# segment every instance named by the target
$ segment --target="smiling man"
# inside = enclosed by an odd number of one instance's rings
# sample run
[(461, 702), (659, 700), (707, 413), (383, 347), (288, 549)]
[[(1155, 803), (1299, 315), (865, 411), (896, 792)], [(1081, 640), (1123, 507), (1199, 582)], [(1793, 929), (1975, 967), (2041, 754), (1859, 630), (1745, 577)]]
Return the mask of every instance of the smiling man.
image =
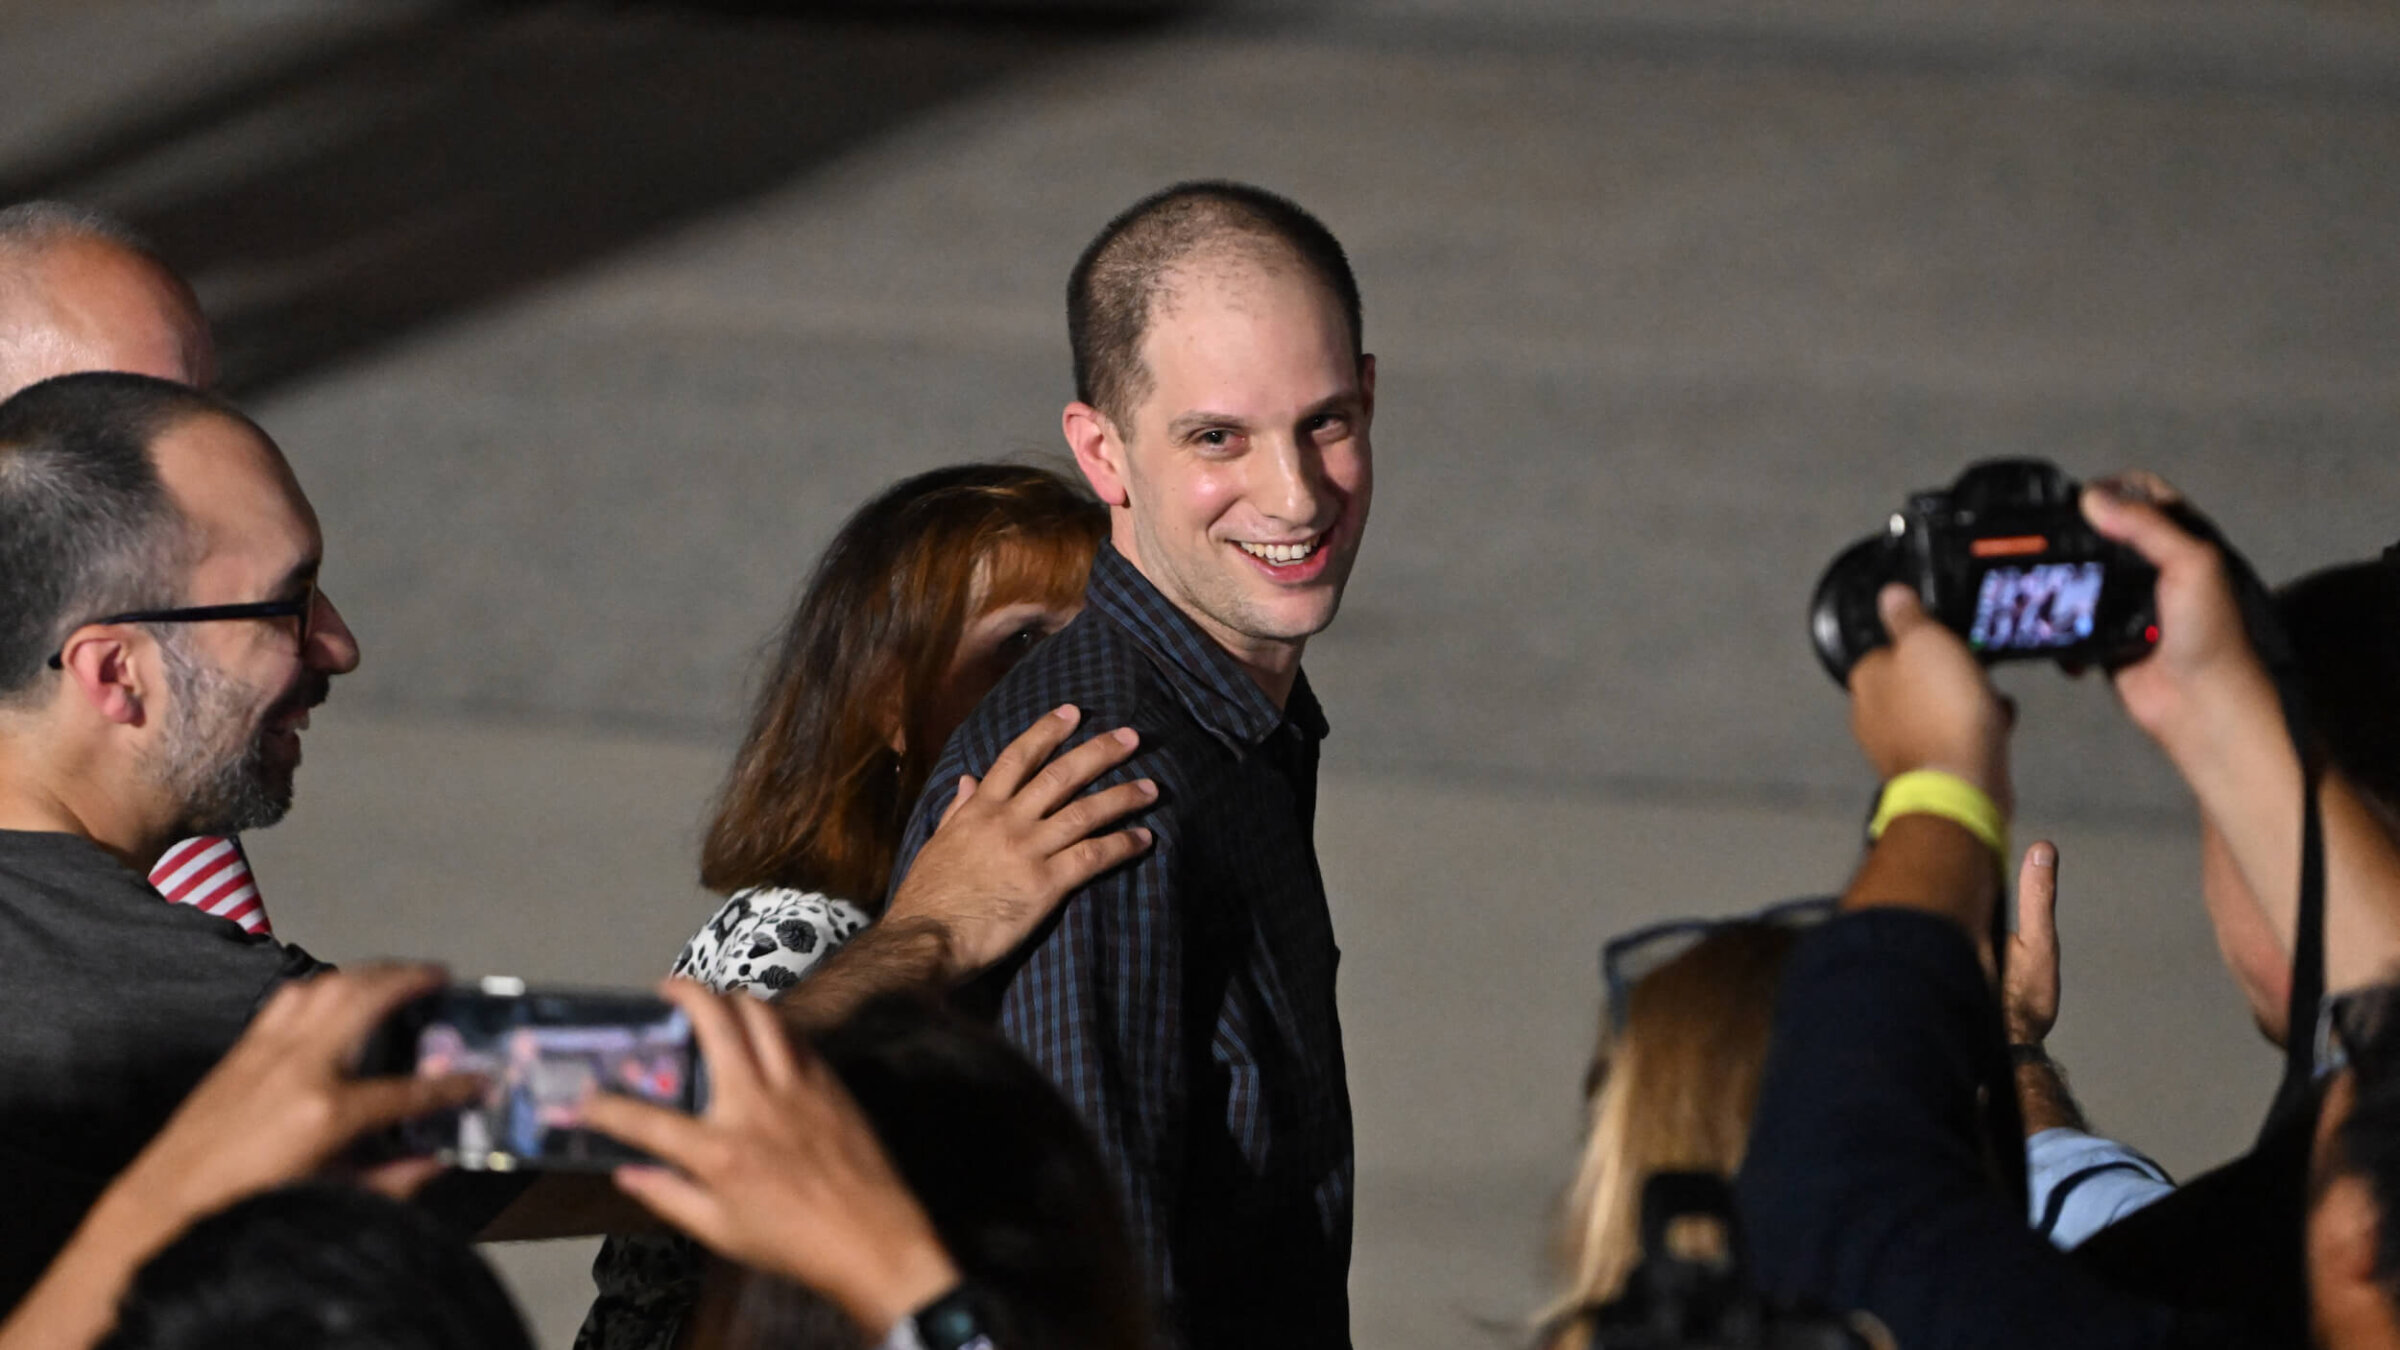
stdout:
[(1084, 727), (1137, 729), (1142, 751), (1117, 774), (1158, 782), (1152, 852), (1077, 891), (1052, 927), (984, 983), (1005, 1032), (1050, 1073), (1100, 1139), (1146, 1251), (1165, 1334), (1184, 1346), (1347, 1346), (1353, 1171), (1351, 1122), (1335, 996), (1336, 947), (1313, 848), (1316, 764), (1326, 722), (1299, 666), (1307, 639), (1332, 622), (1365, 529), (1372, 487), (1373, 359), (1361, 350), (1358, 291), (1340, 245), (1318, 221), (1288, 200), (1242, 184), (1189, 183), (1160, 192), (1119, 215), (1083, 253), (1068, 287), (1077, 396), (1062, 416), (1067, 443), (1112, 517), (1080, 617), (1024, 660), (957, 733), (914, 816), (900, 872), (937, 823), (961, 774), (980, 774), (1025, 721), (1065, 701), (1084, 709)]
[(0, 1242), (0, 1306), (13, 1305), (100, 1191), (240, 1034), (258, 1004), (277, 984), (321, 968), (304, 952), (187, 906), (163, 904), (145, 876), (176, 839), (271, 826), (288, 810), (310, 711), (360, 656), (349, 629), (315, 584), (322, 549), (317, 520), (280, 452), (252, 423), (215, 398), (175, 382), (132, 374), (79, 374), (43, 381), (0, 403), (0, 660), (0, 1193), (10, 1197)]

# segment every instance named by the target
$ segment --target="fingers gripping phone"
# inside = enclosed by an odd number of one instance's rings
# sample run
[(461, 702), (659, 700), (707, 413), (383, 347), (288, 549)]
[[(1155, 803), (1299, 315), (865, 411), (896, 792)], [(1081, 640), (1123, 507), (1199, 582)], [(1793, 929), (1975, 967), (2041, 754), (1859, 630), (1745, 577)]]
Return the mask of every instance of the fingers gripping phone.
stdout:
[(605, 1170), (646, 1156), (582, 1125), (582, 1106), (594, 1092), (614, 1091), (694, 1114), (706, 1106), (705, 1072), (685, 1013), (660, 999), (637, 993), (526, 988), (518, 979), (488, 978), (479, 984), (441, 990), (402, 1007), (380, 1028), (362, 1056), (362, 1073), (436, 1075), (469, 1071), (485, 1078), (487, 1091), (476, 1102), (401, 1125), (392, 1146), (400, 1154), (434, 1157), (468, 1170)]

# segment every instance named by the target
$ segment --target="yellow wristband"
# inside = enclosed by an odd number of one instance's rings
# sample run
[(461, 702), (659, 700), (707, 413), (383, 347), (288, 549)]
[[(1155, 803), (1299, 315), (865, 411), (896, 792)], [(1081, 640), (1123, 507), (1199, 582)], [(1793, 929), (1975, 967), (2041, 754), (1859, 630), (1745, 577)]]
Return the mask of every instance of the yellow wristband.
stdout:
[(1884, 785), (1868, 831), (1870, 840), (1879, 840), (1892, 819), (1905, 814), (1929, 814), (1955, 822), (1989, 846), (2005, 867), (2008, 854), (2008, 821), (1996, 802), (1981, 788), (1956, 775), (1936, 770), (1917, 770), (1899, 774)]

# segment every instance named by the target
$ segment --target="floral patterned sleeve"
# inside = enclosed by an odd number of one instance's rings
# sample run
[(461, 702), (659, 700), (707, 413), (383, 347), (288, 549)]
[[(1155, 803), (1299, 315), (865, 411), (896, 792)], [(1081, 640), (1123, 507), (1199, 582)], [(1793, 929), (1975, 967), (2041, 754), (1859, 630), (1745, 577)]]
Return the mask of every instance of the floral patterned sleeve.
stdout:
[(806, 973), (870, 922), (869, 917), (853, 904), (817, 893), (759, 886), (735, 893), (683, 949), (670, 973), (695, 979), (723, 992), (741, 991), (765, 1000), (795, 986)]
[[(764, 1000), (796, 985), (813, 968), (871, 921), (854, 904), (817, 893), (761, 886), (734, 893), (685, 946), (670, 971), (726, 992), (739, 991)], [(604, 1243), (592, 1267), (598, 1295), (576, 1339), (577, 1350), (669, 1350), (698, 1297), (703, 1254), (689, 1240), (665, 1233), (613, 1236)]]

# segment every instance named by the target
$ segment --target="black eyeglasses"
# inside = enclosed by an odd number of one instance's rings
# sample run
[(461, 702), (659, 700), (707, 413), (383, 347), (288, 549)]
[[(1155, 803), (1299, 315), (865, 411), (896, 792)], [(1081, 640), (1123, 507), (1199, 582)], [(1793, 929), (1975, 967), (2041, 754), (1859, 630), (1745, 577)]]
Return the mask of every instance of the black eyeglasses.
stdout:
[[(312, 633), (319, 592), (313, 580), (303, 595), (293, 599), (125, 612), (90, 621), (77, 627), (130, 623), (193, 623), (252, 619), (299, 618), (299, 645), (304, 650)], [(50, 655), (47, 665), (52, 669), (63, 669), (63, 649)]]
[(1643, 979), (1696, 947), (1713, 932), (1730, 924), (1753, 923), (1792, 928), (1806, 927), (1829, 917), (1838, 906), (1836, 897), (1822, 896), (1783, 901), (1754, 913), (1722, 917), (1672, 920), (1646, 926), (1607, 941), (1601, 951), (1601, 973), (1606, 989), (1611, 1030), (1616, 1033), (1624, 1032), (1632, 991)]

